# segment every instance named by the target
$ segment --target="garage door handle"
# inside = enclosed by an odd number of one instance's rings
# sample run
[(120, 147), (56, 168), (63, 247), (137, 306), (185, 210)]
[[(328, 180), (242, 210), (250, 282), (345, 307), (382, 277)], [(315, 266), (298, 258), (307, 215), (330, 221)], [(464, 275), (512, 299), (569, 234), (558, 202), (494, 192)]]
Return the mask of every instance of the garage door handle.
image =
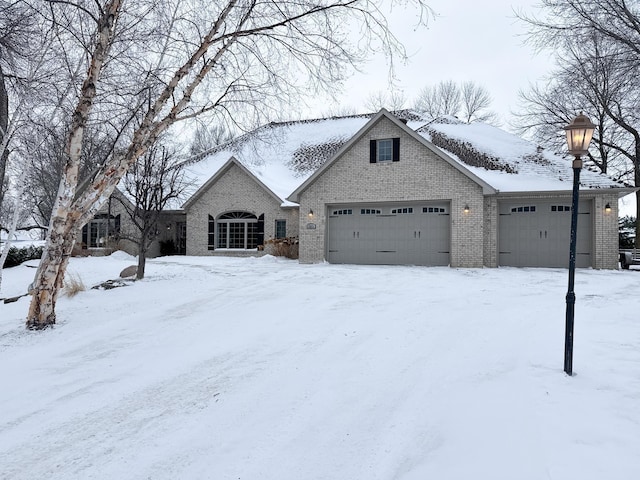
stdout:
[(547, 231), (545, 231), (545, 238), (547, 238)]

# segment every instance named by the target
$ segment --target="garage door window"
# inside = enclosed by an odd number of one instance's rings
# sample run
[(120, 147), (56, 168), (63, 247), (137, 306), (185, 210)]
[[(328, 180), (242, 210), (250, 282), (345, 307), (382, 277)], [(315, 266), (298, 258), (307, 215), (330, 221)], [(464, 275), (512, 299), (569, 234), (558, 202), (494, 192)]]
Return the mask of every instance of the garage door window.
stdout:
[(334, 210), (332, 214), (335, 215), (352, 215), (353, 212), (352, 209), (342, 209), (340, 210)]
[(394, 214), (412, 214), (413, 212), (413, 207), (405, 207), (401, 208), (396, 208), (391, 210), (391, 213)]
[(551, 207), (551, 211), (554, 212), (570, 212), (571, 210), (571, 206), (563, 205), (552, 205)]
[(377, 215), (381, 214), (381, 210), (377, 209), (361, 209), (360, 214), (363, 215)]
[(445, 213), (445, 209), (440, 207), (423, 207), (422, 212), (425, 213)]
[(511, 208), (511, 212), (514, 213), (529, 213), (534, 212), (536, 211), (536, 207), (535, 205), (532, 205), (528, 206), (520, 206)]

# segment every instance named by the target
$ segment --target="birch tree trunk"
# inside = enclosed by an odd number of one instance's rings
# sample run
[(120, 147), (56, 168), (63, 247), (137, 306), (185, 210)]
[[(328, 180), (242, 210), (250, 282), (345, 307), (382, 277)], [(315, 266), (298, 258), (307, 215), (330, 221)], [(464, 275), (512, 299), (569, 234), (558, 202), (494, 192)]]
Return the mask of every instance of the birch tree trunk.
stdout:
[(55, 307), (59, 290), (62, 286), (66, 269), (75, 241), (75, 235), (78, 230), (70, 216), (71, 208), (76, 192), (84, 132), (96, 94), (96, 90), (104, 62), (114, 38), (114, 29), (121, 5), (121, 0), (110, 0), (105, 6), (98, 20), (98, 31), (97, 42), (92, 55), (87, 76), (82, 86), (79, 99), (73, 116), (66, 147), (67, 159), (55, 202), (43, 255), (29, 292), (32, 296), (26, 324), (27, 328), (36, 330), (45, 329), (56, 322)]
[[(309, 74), (314, 87), (332, 88), (344, 78), (344, 66), (359, 64), (363, 47), (346, 48), (343, 40), (347, 33), (342, 27), (346, 18), (359, 18), (363, 39), (379, 41), (384, 52), (391, 57), (394, 52), (405, 56), (404, 50), (389, 30), (385, 16), (374, 0), (293, 0), (192, 2), (203, 8), (194, 10), (191, 2), (129, 2), (126, 9), (120, 9), (125, 0), (90, 2), (91, 11), (73, 2), (50, 2), (79, 10), (98, 23), (97, 43), (85, 50), (91, 54), (87, 79), (80, 90), (80, 96), (70, 127), (66, 149), (67, 160), (51, 218), (45, 251), (30, 291), (33, 295), (26, 326), (31, 329), (43, 329), (55, 323), (55, 304), (77, 233), (101, 208), (129, 169), (176, 122), (187, 121), (203, 114), (219, 112), (220, 117), (235, 123), (234, 115), (239, 105), (256, 112), (276, 98), (288, 99), (311, 87), (299, 87), (296, 74), (289, 78), (283, 74), (294, 66), (296, 72)], [(76, 192), (83, 135), (93, 104), (96, 117), (108, 122), (113, 119), (100, 110), (100, 97), (96, 98), (96, 90), (102, 67), (112, 42), (118, 51), (109, 57), (104, 82), (126, 100), (121, 107), (128, 111), (118, 126), (125, 139), (95, 173), (93, 182), (80, 192)], [(208, 74), (216, 91), (205, 95), (198, 93)], [(164, 36), (167, 51), (158, 52), (156, 38), (159, 30)], [(117, 44), (113, 40), (116, 20), (122, 23)], [(422, 0), (406, 0), (419, 7), (421, 15), (426, 7)], [(171, 18), (160, 27), (155, 21), (166, 14)], [(146, 62), (157, 58), (159, 67), (150, 69)], [(146, 38), (152, 39), (148, 45), (150, 56), (144, 58)], [(152, 15), (153, 21), (145, 26), (145, 19)], [(84, 28), (82, 33), (70, 38), (85, 38)], [(178, 34), (169, 32), (173, 28), (182, 29)], [(174, 14), (166, 12), (174, 7)]]

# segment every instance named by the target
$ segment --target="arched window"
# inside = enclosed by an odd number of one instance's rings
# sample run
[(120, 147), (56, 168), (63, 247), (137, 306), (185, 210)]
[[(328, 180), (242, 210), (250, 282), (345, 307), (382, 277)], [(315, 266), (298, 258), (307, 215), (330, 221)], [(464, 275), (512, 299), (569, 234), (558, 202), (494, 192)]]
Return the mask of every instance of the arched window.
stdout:
[(216, 248), (227, 249), (256, 249), (258, 245), (258, 219), (256, 215), (247, 212), (237, 211), (221, 214), (216, 221), (217, 227), (217, 232)]

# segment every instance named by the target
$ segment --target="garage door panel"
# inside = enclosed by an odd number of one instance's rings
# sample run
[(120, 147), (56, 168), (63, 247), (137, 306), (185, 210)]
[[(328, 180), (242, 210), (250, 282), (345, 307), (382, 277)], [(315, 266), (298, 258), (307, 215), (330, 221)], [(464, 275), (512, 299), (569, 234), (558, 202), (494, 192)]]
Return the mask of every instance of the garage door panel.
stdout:
[[(346, 210), (345, 208), (333, 207), (329, 209), (327, 260), (333, 263), (389, 264), (449, 265), (450, 219), (449, 214), (423, 214), (423, 206), (415, 204), (409, 208), (399, 209), (390, 205), (379, 204), (374, 207), (352, 207), (353, 215), (331, 215), (332, 211)], [(372, 210), (379, 213), (374, 215), (360, 213)], [(448, 204), (443, 204), (439, 208), (448, 210)]]
[[(499, 250), (499, 265), (514, 266), (567, 267), (569, 262), (569, 251), (571, 216), (570, 202), (565, 200), (553, 201), (514, 200), (500, 203), (498, 250)], [(592, 235), (591, 201), (585, 200), (580, 202), (578, 220), (576, 265), (580, 267), (591, 267)]]

